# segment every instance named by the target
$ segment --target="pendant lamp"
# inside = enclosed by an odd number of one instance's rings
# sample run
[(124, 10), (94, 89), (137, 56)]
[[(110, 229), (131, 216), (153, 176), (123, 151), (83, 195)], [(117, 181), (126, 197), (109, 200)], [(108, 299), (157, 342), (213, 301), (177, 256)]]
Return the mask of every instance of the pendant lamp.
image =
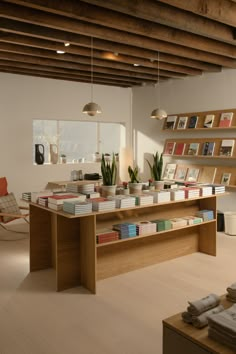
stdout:
[(87, 114), (90, 116), (94, 116), (97, 114), (102, 113), (101, 108), (97, 103), (93, 102), (93, 37), (91, 37), (91, 102), (90, 102), (85, 105), (83, 109), (83, 113)]
[[(167, 115), (166, 111), (160, 108), (157, 108), (153, 110), (150, 117), (151, 118), (159, 120), (163, 119), (167, 117)], [(160, 91), (159, 74), (159, 51), (158, 53), (158, 74), (157, 87), (158, 101), (159, 107), (161, 104), (160, 95)]]

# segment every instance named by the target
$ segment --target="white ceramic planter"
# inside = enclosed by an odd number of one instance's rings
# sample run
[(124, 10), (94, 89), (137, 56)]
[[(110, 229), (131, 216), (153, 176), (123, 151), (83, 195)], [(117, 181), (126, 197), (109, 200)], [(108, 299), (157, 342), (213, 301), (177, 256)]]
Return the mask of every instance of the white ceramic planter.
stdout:
[(116, 187), (118, 186), (114, 185), (102, 185), (101, 188), (101, 193), (102, 197), (114, 196), (116, 193)]
[(129, 186), (130, 194), (142, 194), (142, 190), (143, 184), (141, 183), (133, 183), (129, 182)]

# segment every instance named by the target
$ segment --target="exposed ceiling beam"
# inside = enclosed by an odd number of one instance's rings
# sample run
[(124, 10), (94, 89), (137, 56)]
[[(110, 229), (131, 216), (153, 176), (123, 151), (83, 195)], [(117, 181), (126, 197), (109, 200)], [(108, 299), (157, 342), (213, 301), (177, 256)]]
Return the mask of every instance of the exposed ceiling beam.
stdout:
[[(81, 0), (84, 2), (99, 6), (126, 14), (139, 18), (145, 19), (150, 21), (179, 29), (207, 37), (213, 38), (233, 44), (234, 44), (234, 41), (231, 28), (226, 21), (226, 25), (212, 20), (210, 19), (199, 16), (197, 11), (193, 13), (186, 11), (181, 11), (186, 10), (191, 6), (190, 3), (199, 4), (199, 2), (203, 3), (203, 1), (198, 1), (194, 0), (190, 1), (181, 1), (183, 0), (176, 1), (164, 1), (165, 5), (159, 1), (153, 0), (138, 0), (134, 1), (120, 0), (111, 0), (107, 1), (93, 0)], [(181, 3), (181, 10), (173, 7), (165, 4), (171, 4), (172, 3)], [(33, 2), (40, 7), (41, 0), (37, 0)], [(30, 3), (30, 1), (19, 1), (19, 3), (25, 4)], [(235, 5), (234, 19), (236, 23), (236, 7)], [(186, 2), (189, 5), (185, 6)], [(223, 1), (218, 0), (219, 3)], [(172, 22), (174, 17), (174, 23)]]
[[(8, 43), (13, 44), (18, 44), (24, 46), (24, 52), (27, 53), (27, 46), (35, 48), (46, 49), (56, 52), (58, 49), (65, 50), (64, 44), (57, 42), (57, 43), (47, 40), (18, 35), (10, 33), (2, 35), (0, 31), (0, 42)], [(93, 57), (96, 58), (114, 61), (133, 65), (132, 64), (136, 63), (144, 67), (150, 67), (148, 68), (158, 69), (158, 62), (154, 60), (145, 59), (138, 57), (119, 54), (115, 55), (110, 52), (106, 52), (98, 50), (93, 50)], [(160, 69), (183, 73), (189, 75), (202, 75), (202, 70), (191, 68), (186, 66), (173, 64), (160, 61), (159, 66)], [(78, 46), (71, 46), (66, 48), (66, 52), (69, 54), (91, 57), (91, 49), (86, 47)], [(2, 44), (1, 49), (4, 50), (7, 50), (7, 44), (5, 49)], [(11, 51), (11, 49), (8, 50)]]
[(228, 25), (236, 28), (236, 5), (235, 1), (225, 0), (224, 1), (220, 0), (158, 0), (162, 3), (177, 7), (177, 8), (191, 12), (195, 14), (200, 15), (205, 17)]
[[(154, 24), (148, 21), (144, 22), (127, 15), (119, 15), (109, 10), (102, 10), (94, 6), (88, 5), (79, 1), (73, 2), (73, 9), (74, 13), (73, 18), (69, 18), (64, 14), (68, 13), (68, 5), (66, 1), (60, 0), (60, 9), (63, 2), (65, 8), (63, 11), (64, 16), (54, 14), (10, 4), (5, 1), (0, 4), (0, 11), (3, 17), (22, 21), (48, 27), (69, 31), (75, 33), (86, 33), (90, 36), (101, 38), (105, 38), (128, 44), (151, 49), (154, 45), (156, 50), (163, 51), (173, 54), (174, 53), (181, 56), (188, 56), (191, 58), (197, 58), (200, 60), (212, 62), (217, 64), (218, 53), (232, 59), (236, 57), (236, 48), (232, 45), (225, 43), (220, 43), (215, 40), (204, 38), (200, 36), (169, 28), (162, 25)], [(106, 22), (106, 27), (102, 26)], [(89, 23), (82, 21), (91, 21)]]
[[(4, 37), (5, 31), (21, 35), (32, 36), (36, 38), (45, 38), (54, 42), (56, 41), (67, 42), (76, 45), (80, 45), (90, 47), (91, 43), (90, 38), (86, 36), (44, 27), (20, 22), (6, 19), (1, 19), (0, 28), (3, 30), (0, 37)], [(196, 58), (192, 59), (188, 58), (188, 53), (185, 52), (186, 56), (183, 56), (181, 51), (181, 56), (178, 56), (173, 50), (172, 54), (161, 53), (159, 57), (161, 61), (169, 62), (169, 63), (191, 67), (205, 71), (216, 72), (221, 70), (222, 63), (227, 67), (236, 67), (236, 63), (235, 60), (223, 57), (222, 62), (218, 59), (218, 64), (210, 63), (204, 56), (204, 61), (200, 61)], [(150, 60), (151, 59), (158, 60), (158, 51), (161, 49), (155, 50), (155, 48), (147, 49), (130, 44), (117, 43), (101, 39), (93, 38), (93, 44), (94, 48), (120, 53), (127, 55), (139, 56)]]

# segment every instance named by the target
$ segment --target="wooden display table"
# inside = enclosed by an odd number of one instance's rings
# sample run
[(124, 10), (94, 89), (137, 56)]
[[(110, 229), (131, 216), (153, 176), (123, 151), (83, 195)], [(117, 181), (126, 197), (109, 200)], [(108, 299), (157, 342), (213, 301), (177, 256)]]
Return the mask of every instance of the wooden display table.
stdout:
[[(208, 337), (208, 326), (201, 329), (198, 329), (191, 325), (186, 323), (182, 320), (181, 313), (180, 313), (168, 318), (163, 321), (163, 354), (210, 354), (208, 353), (217, 354), (235, 354), (235, 351), (227, 347)], [(226, 300), (225, 296), (223, 296), (221, 302), (225, 309), (233, 305), (233, 303)]]
[[(124, 209), (116, 209), (111, 211), (93, 212), (89, 214), (75, 215), (56, 211), (30, 202), (30, 271), (34, 271), (54, 267), (56, 271), (56, 287), (58, 291), (81, 285), (96, 294), (96, 281), (171, 259), (199, 251), (214, 256), (216, 255), (216, 195), (183, 200)], [(154, 219), (179, 217), (189, 215), (194, 215), (198, 210), (209, 209), (214, 211), (215, 219), (202, 223), (130, 238), (102, 244), (96, 244), (96, 234), (104, 228), (112, 228), (113, 224), (128, 222), (150, 221)]]

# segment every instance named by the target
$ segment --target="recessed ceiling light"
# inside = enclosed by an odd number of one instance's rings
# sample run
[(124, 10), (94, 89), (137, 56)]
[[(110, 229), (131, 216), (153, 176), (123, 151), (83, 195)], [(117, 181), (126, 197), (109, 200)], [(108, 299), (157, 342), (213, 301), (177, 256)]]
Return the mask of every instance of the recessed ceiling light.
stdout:
[(117, 56), (120, 54), (118, 52), (114, 52), (114, 55)]
[(71, 45), (70, 44), (69, 42), (65, 42), (67, 43), (63, 43), (65, 44), (63, 45), (67, 47)]
[(133, 66), (140, 66), (140, 64), (134, 63)]
[(56, 53), (59, 54), (64, 54), (66, 52), (62, 50), (57, 50)]

